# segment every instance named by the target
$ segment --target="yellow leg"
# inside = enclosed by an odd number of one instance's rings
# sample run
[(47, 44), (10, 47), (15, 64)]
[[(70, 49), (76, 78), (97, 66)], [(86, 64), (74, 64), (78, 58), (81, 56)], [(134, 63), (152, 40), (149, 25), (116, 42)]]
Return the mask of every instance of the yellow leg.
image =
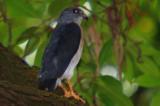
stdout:
[(68, 91), (67, 90), (62, 84), (61, 85), (57, 85), (64, 91), (64, 96), (66, 97), (70, 97), (70, 92)]
[(67, 80), (67, 84), (69, 88), (70, 96), (70, 97), (74, 97), (73, 98), (82, 102), (85, 103), (85, 101), (78, 95), (74, 92), (72, 85), (70, 81), (71, 80)]

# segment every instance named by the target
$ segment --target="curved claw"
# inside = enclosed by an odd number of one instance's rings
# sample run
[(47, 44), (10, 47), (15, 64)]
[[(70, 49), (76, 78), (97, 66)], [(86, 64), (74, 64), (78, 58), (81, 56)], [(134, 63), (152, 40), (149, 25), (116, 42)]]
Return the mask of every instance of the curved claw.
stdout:
[(70, 81), (71, 80), (67, 80), (68, 88), (69, 86), (70, 97), (72, 97), (77, 100), (82, 101), (80, 102), (85, 103), (85, 100), (84, 100), (78, 95), (74, 92), (72, 85)]
[(79, 95), (75, 93), (72, 87), (72, 85), (70, 81), (68, 80), (67, 79), (67, 84), (69, 89), (68, 90), (63, 86), (64, 85), (58, 86), (63, 89), (64, 93), (64, 96), (68, 98), (72, 97), (77, 100), (83, 102), (81, 103), (85, 103), (85, 99), (84, 101)]

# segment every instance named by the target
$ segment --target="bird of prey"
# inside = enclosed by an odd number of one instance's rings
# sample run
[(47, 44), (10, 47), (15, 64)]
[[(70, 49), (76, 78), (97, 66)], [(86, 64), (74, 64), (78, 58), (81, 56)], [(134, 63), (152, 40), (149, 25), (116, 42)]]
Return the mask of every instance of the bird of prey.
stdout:
[[(82, 20), (85, 19), (87, 19), (87, 17), (81, 9), (77, 7), (71, 7), (73, 8), (68, 8), (66, 9), (62, 12), (57, 20), (57, 25), (52, 34), (49, 42), (44, 52), (43, 58), (42, 61), (42, 66), (39, 75), (39, 88), (43, 90), (53, 91), (57, 86), (60, 86), (64, 91), (64, 95), (67, 97), (74, 97), (74, 98), (82, 101), (82, 100), (73, 90), (70, 80), (73, 74), (73, 72), (80, 59), (82, 51), (83, 46), (82, 33), (80, 25)], [(65, 78), (68, 86), (68, 91), (61, 82)]]

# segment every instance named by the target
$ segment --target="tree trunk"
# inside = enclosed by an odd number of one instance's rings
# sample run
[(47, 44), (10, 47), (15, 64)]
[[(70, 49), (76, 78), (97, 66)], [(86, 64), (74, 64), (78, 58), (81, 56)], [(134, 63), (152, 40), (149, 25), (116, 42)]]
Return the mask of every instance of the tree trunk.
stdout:
[(9, 50), (5, 48), (0, 44), (0, 106), (86, 106), (86, 104), (84, 104), (78, 101), (71, 98), (67, 98), (63, 97), (63, 93), (61, 89), (56, 90), (55, 93), (49, 93), (45, 91), (42, 91), (37, 89), (37, 70), (39, 69), (34, 68), (30, 68), (24, 61)]

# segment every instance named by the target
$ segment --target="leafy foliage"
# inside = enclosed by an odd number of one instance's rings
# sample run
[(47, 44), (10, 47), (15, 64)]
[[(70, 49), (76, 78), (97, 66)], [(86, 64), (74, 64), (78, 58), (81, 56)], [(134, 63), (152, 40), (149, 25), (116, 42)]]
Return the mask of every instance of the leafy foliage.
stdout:
[[(147, 106), (158, 106), (160, 98), (159, 94), (160, 86), (160, 41), (159, 32), (160, 21), (159, 23), (160, 15), (159, 11), (160, 7), (160, 1), (158, 0), (149, 1), (143, 0), (95, 0), (32, 0), (0, 0), (0, 41), (4, 46), (8, 47), (19, 56), (23, 58), (30, 55), (36, 51), (35, 61), (33, 65), (36, 66), (41, 67), (41, 61), (45, 47), (47, 44), (50, 37), (50, 33), (55, 29), (50, 28), (49, 25), (51, 21), (55, 20), (63, 9), (72, 6), (80, 6), (91, 14), (89, 17), (89, 21), (82, 24), (83, 26), (85, 46), (83, 51), (82, 58), (73, 79), (76, 89), (87, 101), (90, 105), (101, 106), (133, 106), (133, 104), (137, 106), (139, 102), (134, 101), (131, 97), (127, 97), (123, 91), (125, 86), (122, 87), (122, 83), (129, 80), (130, 84), (135, 83), (140, 87), (144, 87), (144, 89), (152, 89), (155, 91), (147, 97), (150, 99), (145, 101), (151, 103)], [(109, 71), (113, 72), (113, 70), (105, 69), (108, 65), (113, 66), (117, 71), (118, 75), (117, 80), (110, 76), (103, 76), (102, 69), (109, 73)], [(83, 5), (87, 3), (90, 5)]]

